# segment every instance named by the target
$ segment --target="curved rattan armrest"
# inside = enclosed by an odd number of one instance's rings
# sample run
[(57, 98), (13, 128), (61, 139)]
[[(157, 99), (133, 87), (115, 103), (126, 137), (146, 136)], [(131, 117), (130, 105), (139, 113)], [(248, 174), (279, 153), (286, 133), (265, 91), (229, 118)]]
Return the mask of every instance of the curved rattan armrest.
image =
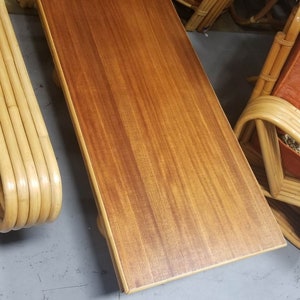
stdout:
[(18, 216), (18, 197), (17, 184), (15, 178), (13, 167), (10, 158), (9, 153), (4, 137), (2, 126), (0, 124), (0, 185), (0, 215), (1, 219), (0, 224), (0, 232), (6, 232), (15, 226)]
[(295, 107), (291, 104), (283, 99), (275, 96), (261, 96), (251, 100), (247, 105), (236, 124), (234, 130), (236, 135), (239, 137), (244, 129), (247, 123), (251, 121), (259, 120), (266, 121), (274, 125), (282, 130), (293, 138), (299, 143), (300, 141), (300, 110)]
[[(0, 223), (0, 232), (5, 232), (55, 220), (61, 210), (62, 198), (62, 187), (59, 169), (43, 117), (37, 100), (11, 23), (4, 2), (0, 2), (0, 77), (0, 147)], [(12, 190), (13, 186), (16, 191)]]

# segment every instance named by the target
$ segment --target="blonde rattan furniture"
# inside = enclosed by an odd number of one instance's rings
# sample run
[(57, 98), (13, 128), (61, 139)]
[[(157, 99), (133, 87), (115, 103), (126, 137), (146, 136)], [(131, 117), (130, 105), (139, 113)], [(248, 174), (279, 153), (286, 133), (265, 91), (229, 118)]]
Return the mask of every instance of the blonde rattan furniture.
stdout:
[(0, 7), (0, 109), (0, 211), (0, 232), (4, 232), (54, 220), (60, 212), (62, 195), (60, 174), (50, 141), (28, 74), (3, 0), (0, 0)]
[(185, 29), (188, 31), (193, 31), (197, 29), (199, 31), (203, 31), (209, 29), (224, 10), (230, 6), (233, 0), (221, 0), (223, 1), (217, 0), (175, 0), (179, 3), (193, 10), (193, 13), (185, 25)]
[(99, 216), (99, 228), (106, 238), (121, 288), (127, 294), (185, 276), (232, 261), (284, 246), (285, 242), (279, 227), (252, 173), (203, 69), (188, 39), (171, 1), (121, 0), (109, 1), (87, 0), (38, 0), (37, 5), (51, 50), (93, 188)]
[[(280, 201), (291, 206), (279, 213), (284, 204), (277, 205), (275, 201), (270, 201), (285, 234), (289, 238), (293, 237), (292, 243), (300, 247), (300, 237), (299, 233), (300, 217), (299, 213), (300, 201), (300, 155), (283, 142), (280, 137), (288, 137), (296, 146), (300, 141), (300, 110), (299, 89), (300, 67), (300, 41), (299, 37), (300, 23), (300, 9), (298, 4), (292, 12), (283, 31), (277, 33), (275, 39), (254, 89), (250, 100), (235, 127), (235, 132), (266, 196)], [(298, 228), (291, 225), (286, 214), (292, 207), (293, 216), (298, 215)], [(289, 100), (288, 94), (296, 94), (296, 98)]]

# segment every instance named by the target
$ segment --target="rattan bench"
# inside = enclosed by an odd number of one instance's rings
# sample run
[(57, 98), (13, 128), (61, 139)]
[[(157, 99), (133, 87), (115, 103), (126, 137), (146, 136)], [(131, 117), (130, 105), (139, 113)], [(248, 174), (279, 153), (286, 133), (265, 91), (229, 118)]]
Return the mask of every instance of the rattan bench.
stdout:
[(61, 208), (62, 192), (60, 174), (56, 160), (44, 121), (27, 72), (5, 5), (4, 0), (0, 0), (0, 7), (0, 133), (0, 232), (6, 232), (41, 223), (52, 221), (57, 218)]

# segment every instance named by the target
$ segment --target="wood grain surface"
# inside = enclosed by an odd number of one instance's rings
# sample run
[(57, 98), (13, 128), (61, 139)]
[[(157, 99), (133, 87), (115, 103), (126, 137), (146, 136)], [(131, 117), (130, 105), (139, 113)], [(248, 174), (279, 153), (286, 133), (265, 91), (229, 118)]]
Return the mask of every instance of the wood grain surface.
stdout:
[(107, 239), (121, 287), (125, 292), (129, 293), (222, 264), (284, 246), (285, 242), (277, 224), (240, 149), (235, 137), (172, 5), (169, 0), (116, 0), (112, 1), (84, 0), (37, 0), (38, 8), (59, 75), (95, 194), (96, 203), (103, 218)]

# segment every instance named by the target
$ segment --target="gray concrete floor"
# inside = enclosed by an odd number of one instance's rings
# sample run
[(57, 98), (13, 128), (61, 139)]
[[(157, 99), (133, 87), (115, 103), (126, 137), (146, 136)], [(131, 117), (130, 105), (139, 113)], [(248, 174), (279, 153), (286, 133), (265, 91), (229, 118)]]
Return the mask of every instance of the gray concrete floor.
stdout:
[[(178, 280), (131, 295), (120, 294), (111, 261), (105, 241), (98, 232), (96, 224), (96, 209), (88, 179), (62, 93), (52, 81), (51, 76), (53, 65), (46, 41), (38, 17), (27, 15), (12, 15), (12, 20), (49, 133), (57, 158), (62, 176), (64, 197), (62, 212), (58, 220), (53, 223), (0, 235), (0, 299), (33, 300), (51, 299), (55, 300), (116, 299), (168, 299), (173, 300), (186, 299), (243, 300), (252, 299), (267, 300), (300, 299), (300, 251), (290, 244), (285, 248), (253, 257)], [(188, 34), (229, 119), (233, 125), (248, 98), (252, 87), (246, 81), (246, 77), (258, 73), (272, 39), (272, 34), (234, 33), (210, 31), (207, 37), (196, 32)]]

